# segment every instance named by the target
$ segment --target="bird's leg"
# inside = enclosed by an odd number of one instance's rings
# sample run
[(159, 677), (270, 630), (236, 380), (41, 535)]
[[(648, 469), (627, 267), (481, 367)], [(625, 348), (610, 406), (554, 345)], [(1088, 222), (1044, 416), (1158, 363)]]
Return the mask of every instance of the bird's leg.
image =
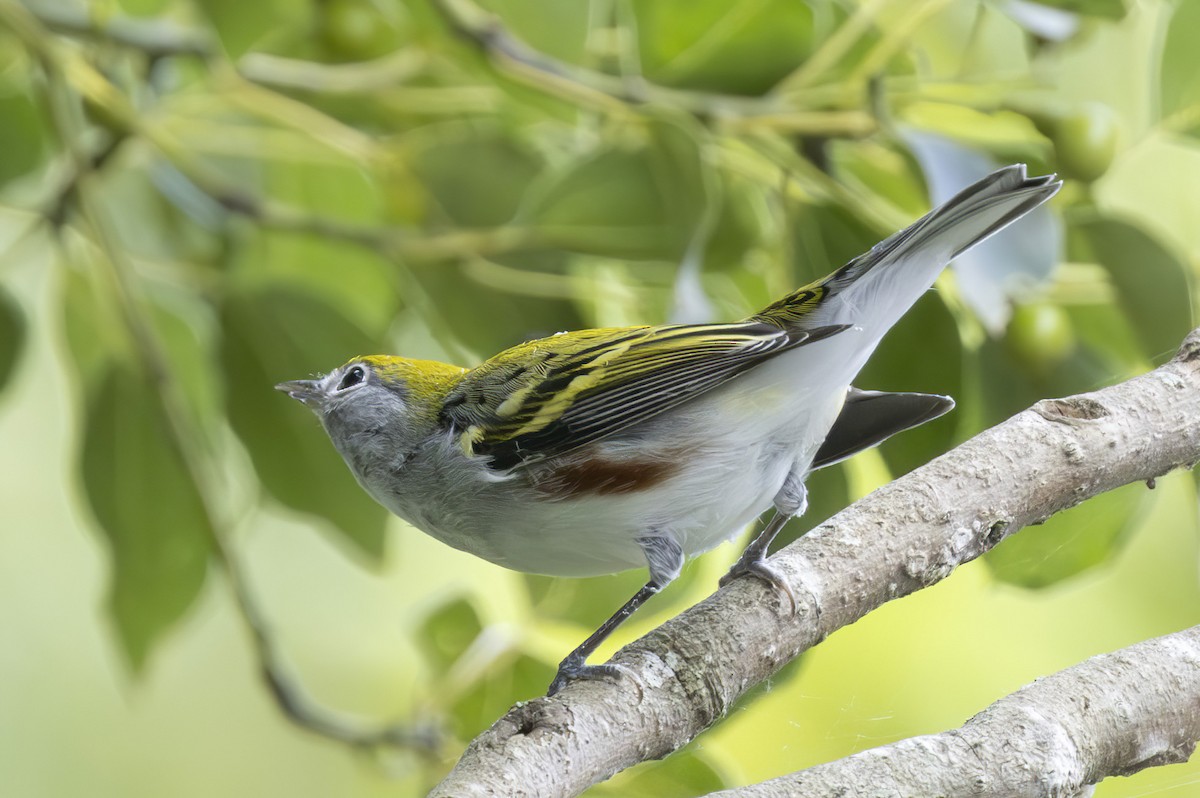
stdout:
[(586, 664), (587, 657), (628, 617), (648, 599), (660, 590), (662, 587), (650, 581), (640, 589), (615, 613), (566, 657), (561, 661), (556, 675), (549, 687), (546, 695), (553, 696), (570, 682), (580, 679), (616, 678), (628, 674), (624, 668), (609, 663), (593, 665)]
[(619, 609), (565, 658), (560, 664), (556, 675), (549, 687), (547, 695), (552, 696), (572, 681), (580, 679), (614, 679), (624, 675), (630, 677), (640, 687), (636, 678), (628, 669), (611, 663), (588, 665), (585, 661), (605, 639), (646, 601), (679, 575), (684, 559), (682, 549), (674, 539), (663, 535), (657, 534), (641, 538), (637, 541), (645, 553), (650, 569), (650, 580)]
[(776, 512), (762, 530), (746, 548), (741, 556), (719, 583), (722, 587), (734, 579), (744, 575), (752, 575), (774, 586), (788, 598), (792, 614), (796, 614), (798, 605), (794, 592), (777, 569), (765, 561), (771, 543), (778, 533), (791, 518), (803, 513), (807, 506), (807, 496), (803, 472), (792, 471), (787, 478), (774, 501)]

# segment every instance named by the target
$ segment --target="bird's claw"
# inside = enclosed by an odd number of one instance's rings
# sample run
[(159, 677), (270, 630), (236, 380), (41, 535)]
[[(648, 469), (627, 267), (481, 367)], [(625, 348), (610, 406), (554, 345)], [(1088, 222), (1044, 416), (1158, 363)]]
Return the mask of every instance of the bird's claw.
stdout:
[(623, 678), (628, 679), (636, 689), (640, 701), (644, 694), (643, 686), (639, 677), (630, 669), (622, 665), (610, 663), (590, 665), (580, 659), (569, 657), (560, 664), (556, 675), (550, 684), (547, 693), (548, 697), (553, 696), (569, 684), (578, 680), (603, 680), (618, 682)]
[(773, 586), (788, 599), (790, 610), (790, 616), (794, 617), (798, 611), (798, 602), (793, 590), (781, 573), (764, 559), (756, 559), (748, 561), (739, 560), (719, 581), (719, 586), (723, 587), (735, 579), (744, 576), (753, 576)]

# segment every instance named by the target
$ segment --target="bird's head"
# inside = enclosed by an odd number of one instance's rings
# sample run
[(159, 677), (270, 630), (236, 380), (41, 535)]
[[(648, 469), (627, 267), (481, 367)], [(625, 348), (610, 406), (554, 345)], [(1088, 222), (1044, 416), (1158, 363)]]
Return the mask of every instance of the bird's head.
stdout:
[(358, 357), (318, 378), (282, 382), (275, 387), (310, 408), (318, 416), (334, 444), (351, 465), (358, 470), (371, 466), (370, 461), (398, 452), (415, 450), (434, 434), (444, 398), (466, 369), (438, 362), (379, 355)]

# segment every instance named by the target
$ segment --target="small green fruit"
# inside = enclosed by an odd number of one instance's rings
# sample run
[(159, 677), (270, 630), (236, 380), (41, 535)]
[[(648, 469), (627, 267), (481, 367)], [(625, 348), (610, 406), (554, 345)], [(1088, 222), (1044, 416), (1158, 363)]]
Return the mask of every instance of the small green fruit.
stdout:
[(1120, 136), (1120, 123), (1116, 113), (1107, 105), (1097, 102), (1088, 102), (1064, 108), (1042, 105), (1017, 109), (1024, 113), (1041, 133), (1050, 139), (1055, 148), (1057, 169), (1066, 177), (1083, 182), (1093, 182), (1107, 171), (1115, 157)]
[(400, 44), (403, 20), (398, 15), (400, 11), (384, 0), (326, 0), (322, 6), (320, 35), (331, 52), (339, 57), (351, 60), (367, 60), (380, 57), (396, 49)]
[(1061, 307), (1050, 303), (1040, 302), (1015, 307), (1008, 326), (1005, 341), (1008, 351), (1017, 359), (1029, 367), (1036, 374), (1045, 375), (1057, 367), (1075, 351), (1077, 343), (1071, 319)]
[(1119, 137), (1119, 123), (1115, 112), (1107, 106), (1099, 103), (1087, 103), (1072, 113), (1061, 118), (1053, 138), (1058, 158), (1057, 163), (1065, 176), (1087, 182), (1095, 181), (1108, 170), (1116, 154)]

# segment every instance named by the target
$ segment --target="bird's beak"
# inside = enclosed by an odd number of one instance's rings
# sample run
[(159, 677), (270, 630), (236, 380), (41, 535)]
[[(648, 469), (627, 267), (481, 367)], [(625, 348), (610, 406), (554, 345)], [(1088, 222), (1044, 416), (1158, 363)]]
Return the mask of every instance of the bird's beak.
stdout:
[(274, 389), (287, 393), (290, 397), (299, 401), (308, 406), (315, 408), (320, 407), (323, 403), (324, 395), (320, 388), (320, 382), (316, 380), (293, 380), (277, 384)]

